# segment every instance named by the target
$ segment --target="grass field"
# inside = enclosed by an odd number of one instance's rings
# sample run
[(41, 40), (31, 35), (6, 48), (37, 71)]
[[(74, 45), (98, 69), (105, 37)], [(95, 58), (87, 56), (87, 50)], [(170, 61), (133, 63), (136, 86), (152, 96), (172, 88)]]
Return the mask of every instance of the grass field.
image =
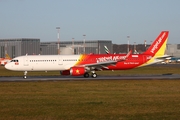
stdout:
[(105, 120), (130, 119), (137, 120), (144, 119), (157, 120), (168, 119), (176, 120), (180, 118), (180, 81), (176, 80), (120, 80), (122, 81), (114, 80), (104, 80), (100, 81), (65, 81), (43, 82), (0, 82), (0, 119), (5, 120), (10, 119), (25, 120), (23, 119), (40, 120), (56, 120), (62, 119), (73, 120), (77, 119), (84, 120), (98, 120), (100, 119)]
[[(116, 119), (124, 120), (128, 119), (139, 120), (143, 119), (158, 120), (170, 120), (168, 119), (176, 120), (180, 118), (180, 80), (97, 80), (99, 81), (92, 80), (90, 81), (49, 81), (23, 82), (0, 82), (0, 120), (6, 120), (10, 119), (15, 120), (60, 120), (58, 119), (67, 120), (118, 120)], [(99, 75), (123, 75), (146, 74), (160, 74), (171, 73), (180, 74), (179, 67), (163, 66), (150, 66), (131, 70), (119, 71), (112, 72), (108, 71), (98, 72)], [(23, 76), (23, 72), (14, 72), (5, 70), (3, 67), (0, 67), (0, 76)], [(29, 72), (28, 75), (59, 75), (59, 72)]]

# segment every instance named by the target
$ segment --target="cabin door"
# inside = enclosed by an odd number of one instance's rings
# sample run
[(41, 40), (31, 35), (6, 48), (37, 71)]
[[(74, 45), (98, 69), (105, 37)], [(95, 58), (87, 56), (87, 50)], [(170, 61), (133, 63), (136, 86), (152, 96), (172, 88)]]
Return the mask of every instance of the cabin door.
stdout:
[(58, 56), (58, 65), (63, 65), (63, 60), (61, 56)]
[(24, 59), (24, 66), (28, 66), (29, 65), (28, 60), (28, 56), (25, 56)]

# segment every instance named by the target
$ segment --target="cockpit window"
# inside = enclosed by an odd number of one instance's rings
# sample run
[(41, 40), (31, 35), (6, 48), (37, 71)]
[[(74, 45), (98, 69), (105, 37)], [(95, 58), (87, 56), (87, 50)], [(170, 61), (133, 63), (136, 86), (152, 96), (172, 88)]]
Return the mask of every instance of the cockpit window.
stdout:
[(11, 62), (18, 62), (18, 60), (14, 59), (15, 60), (11, 60)]

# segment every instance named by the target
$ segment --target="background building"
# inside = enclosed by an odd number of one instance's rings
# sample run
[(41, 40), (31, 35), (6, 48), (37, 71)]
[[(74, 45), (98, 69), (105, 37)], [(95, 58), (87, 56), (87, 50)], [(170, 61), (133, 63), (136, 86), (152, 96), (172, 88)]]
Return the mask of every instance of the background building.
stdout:
[[(144, 52), (144, 50), (145, 52), (147, 48), (148, 49), (150, 45), (146, 45), (146, 47), (144, 44), (140, 44), (134, 45), (130, 44), (129, 46), (129, 50), (132, 50), (133, 53), (139, 53), (139, 54)], [(128, 49), (128, 45), (127, 44), (123, 44), (117, 45), (119, 44), (113, 44), (113, 53), (118, 53), (116, 54), (121, 53), (127, 53)]]
[[(61, 56), (63, 54), (85, 54), (83, 53), (90, 54), (88, 53), (101, 54), (106, 53), (104, 49), (104, 46), (107, 46), (111, 53), (112, 51), (112, 41), (108, 40), (97, 40), (89, 41), (90, 40), (86, 41), (85, 40), (85, 45), (84, 42), (84, 41), (61, 41), (60, 44), (60, 52)], [(44, 55), (46, 54), (47, 55), (54, 54), (58, 54), (58, 50), (57, 46), (58, 42), (41, 42), (40, 45), (40, 53)]]
[(0, 39), (0, 57), (5, 57), (5, 54), (8, 53), (11, 58), (12, 58), (22, 55), (29, 54), (33, 55), (31, 54), (39, 54), (40, 52), (40, 39), (28, 38), (21, 38), (17, 39)]
[(180, 44), (169, 44), (167, 45), (166, 54), (171, 55), (176, 57), (180, 57)]
[[(180, 57), (180, 44), (167, 44), (167, 45), (166, 49), (165, 54), (171, 55), (175, 57)], [(150, 45), (151, 44), (147, 44), (146, 46), (143, 44), (137, 44), (136, 46), (134, 45), (129, 45), (130, 50), (134, 51), (133, 52), (134, 54), (136, 50), (137, 52), (138, 53), (142, 53), (148, 49)], [(127, 44), (123, 44), (117, 45), (118, 44), (113, 44), (113, 53), (127, 53)]]
[[(43, 55), (54, 55), (58, 54), (58, 50), (57, 45), (58, 47), (58, 42), (40, 42), (40, 39), (28, 38), (20, 38), (18, 39), (0, 39), (0, 58), (6, 57), (5, 56), (5, 54), (8, 53), (11, 58), (27, 54), (32, 55), (42, 54)], [(127, 53), (127, 48), (128, 48), (127, 44), (122, 44), (120, 45), (114, 44), (113, 45), (111, 40), (90, 40), (82, 41), (61, 41), (60, 44), (60, 53), (61, 55), (68, 54), (84, 54), (84, 53), (88, 54), (92, 53), (97, 54), (106, 54), (104, 46), (107, 46), (108, 50), (109, 48), (110, 53), (117, 53), (115, 54), (122, 53)], [(168, 44), (166, 50), (165, 54), (171, 55), (176, 57), (180, 57), (180, 44)], [(150, 45), (139, 44), (135, 45), (129, 45), (129, 48), (135, 53), (136, 50), (138, 52), (136, 53), (141, 53), (145, 51)], [(85, 41), (85, 45), (84, 43)]]
[[(11, 58), (27, 54), (30, 55), (35, 55), (39, 54), (46, 55), (54, 55), (58, 54), (58, 47), (57, 49), (58, 42), (40, 42), (40, 39), (28, 38), (20, 38), (18, 39), (0, 39), (0, 56), (1, 58), (5, 57), (5, 54), (8, 53)], [(85, 43), (84, 45), (84, 41), (61, 41), (60, 44), (60, 53), (61, 55), (66, 54), (85, 54), (83, 53), (90, 54), (88, 53), (101, 54), (106, 53), (104, 49), (104, 46), (107, 46), (110, 52), (112, 52), (112, 41), (108, 40), (94, 40), (92, 41), (85, 41)]]

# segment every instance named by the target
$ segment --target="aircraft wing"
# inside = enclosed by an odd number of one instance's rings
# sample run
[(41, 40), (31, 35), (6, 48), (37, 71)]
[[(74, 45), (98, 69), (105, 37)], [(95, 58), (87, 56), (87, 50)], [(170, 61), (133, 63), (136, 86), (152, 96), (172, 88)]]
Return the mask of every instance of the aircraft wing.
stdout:
[(110, 69), (106, 66), (111, 66), (109, 65), (114, 66), (115, 66), (117, 62), (125, 61), (130, 55), (132, 52), (131, 50), (126, 56), (124, 56), (120, 59), (115, 61), (111, 60), (112, 61), (98, 62), (98, 61), (95, 63), (81, 65), (79, 65), (85, 67), (87, 69), (96, 70), (94, 69), (101, 70), (103, 69), (101, 68), (106, 69)]
[(105, 62), (98, 62), (93, 64), (89, 64), (83, 65), (86, 67), (87, 69), (87, 67), (91, 69), (95, 69), (102, 70), (102, 68), (107, 69), (108, 69), (107, 65), (108, 67), (110, 65), (115, 66), (118, 61), (107, 61)]
[(118, 61), (108, 61), (104, 62), (100, 62), (89, 64), (79, 65), (76, 67), (84, 67), (88, 70), (99, 70), (108, 69), (110, 68), (106, 67), (110, 65), (115, 66)]

